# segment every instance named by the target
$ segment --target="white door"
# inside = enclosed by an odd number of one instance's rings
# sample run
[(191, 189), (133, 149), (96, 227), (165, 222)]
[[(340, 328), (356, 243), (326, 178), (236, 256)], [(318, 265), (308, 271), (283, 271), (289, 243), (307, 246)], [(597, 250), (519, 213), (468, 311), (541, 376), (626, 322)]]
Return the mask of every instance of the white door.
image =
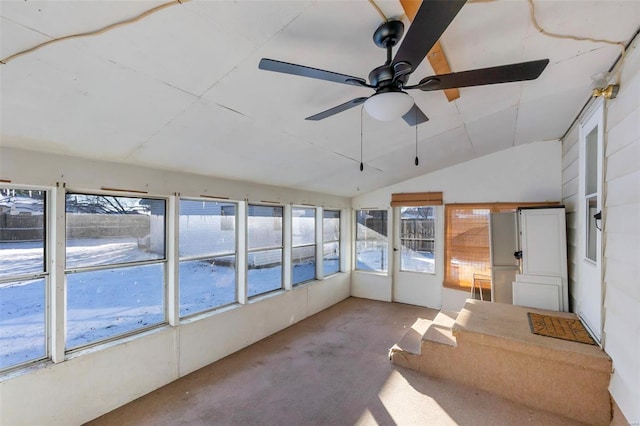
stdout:
[(394, 207), (394, 245), (393, 280), (393, 300), (398, 302), (435, 308), (441, 307), (441, 266), (435, 264), (440, 251), (436, 241), (441, 241), (438, 216), (441, 215), (441, 206), (406, 206), (408, 207)]
[(604, 130), (603, 125), (603, 104), (601, 100), (595, 107), (588, 119), (581, 124), (580, 131), (580, 166), (578, 206), (578, 230), (580, 239), (578, 261), (579, 275), (578, 273), (579, 292), (578, 307), (580, 317), (599, 342), (601, 337), (602, 325), (603, 290), (602, 285), (602, 221), (603, 143)]

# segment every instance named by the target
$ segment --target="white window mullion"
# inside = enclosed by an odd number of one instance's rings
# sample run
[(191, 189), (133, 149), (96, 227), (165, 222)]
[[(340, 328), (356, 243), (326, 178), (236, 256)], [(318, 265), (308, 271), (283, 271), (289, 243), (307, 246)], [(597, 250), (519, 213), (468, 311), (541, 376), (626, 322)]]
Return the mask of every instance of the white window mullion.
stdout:
[(66, 193), (64, 184), (59, 183), (53, 190), (50, 199), (50, 232), (48, 239), (50, 258), (50, 304), (49, 345), (53, 362), (58, 363), (64, 361), (65, 356), (66, 326), (66, 277), (65, 273), (66, 247), (65, 199)]
[(285, 290), (292, 290), (292, 206), (288, 204), (284, 206), (283, 221), (283, 278)]
[(178, 252), (179, 236), (179, 204), (176, 196), (171, 196), (168, 201), (167, 224), (168, 224), (166, 250), (167, 261), (166, 266), (167, 270), (166, 279), (167, 319), (170, 325), (175, 326), (179, 324), (180, 311), (179, 286), (179, 256)]
[(324, 279), (324, 214), (324, 210), (321, 206), (320, 208), (316, 208), (315, 220), (316, 226), (315, 226), (316, 256), (316, 279), (320, 280)]
[(237, 281), (238, 302), (241, 304), (246, 304), (248, 300), (247, 283), (247, 217), (247, 201), (238, 203), (237, 220), (237, 242), (236, 259)]

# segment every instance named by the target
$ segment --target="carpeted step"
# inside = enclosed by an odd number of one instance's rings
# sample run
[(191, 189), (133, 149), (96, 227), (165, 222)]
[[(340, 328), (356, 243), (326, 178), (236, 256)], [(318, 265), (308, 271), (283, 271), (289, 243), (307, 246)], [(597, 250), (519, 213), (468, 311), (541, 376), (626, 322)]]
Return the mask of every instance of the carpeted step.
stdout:
[(431, 324), (430, 320), (419, 318), (414, 323), (405, 333), (399, 341), (389, 350), (389, 358), (393, 364), (418, 370), (419, 368), (421, 344), (423, 336)]
[(445, 311), (440, 311), (422, 337), (422, 346), (423, 352), (430, 343), (446, 345), (454, 347), (456, 346), (456, 339), (452, 332), (452, 328), (455, 323), (457, 315), (457, 312)]

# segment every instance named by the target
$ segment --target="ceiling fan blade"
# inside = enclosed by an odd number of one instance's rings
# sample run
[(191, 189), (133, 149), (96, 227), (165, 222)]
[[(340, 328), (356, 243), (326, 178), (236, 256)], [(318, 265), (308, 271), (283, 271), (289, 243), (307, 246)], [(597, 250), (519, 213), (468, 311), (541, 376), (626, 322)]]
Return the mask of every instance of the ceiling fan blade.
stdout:
[(365, 102), (369, 97), (359, 97), (342, 104), (329, 109), (322, 112), (306, 118), (306, 120), (318, 121), (344, 111), (345, 111)]
[(549, 63), (549, 59), (539, 60), (493, 67), (427, 77), (421, 80), (420, 83), (414, 86), (405, 87), (406, 89), (417, 88), (423, 91), (428, 91), (475, 86), (531, 80), (535, 79), (539, 76)]
[(412, 108), (402, 117), (409, 126), (415, 126), (423, 123), (428, 121), (428, 118), (415, 103)]
[(295, 64), (264, 58), (262, 58), (259, 63), (259, 69), (295, 75), (323, 80), (346, 84), (358, 86), (368, 86), (365, 79), (337, 73), (333, 72)]
[(426, 0), (423, 1), (410, 26), (393, 60), (394, 64), (400, 62), (408, 62), (411, 66), (414, 72), (432, 47), (439, 39), (449, 25), (466, 2), (466, 0)]

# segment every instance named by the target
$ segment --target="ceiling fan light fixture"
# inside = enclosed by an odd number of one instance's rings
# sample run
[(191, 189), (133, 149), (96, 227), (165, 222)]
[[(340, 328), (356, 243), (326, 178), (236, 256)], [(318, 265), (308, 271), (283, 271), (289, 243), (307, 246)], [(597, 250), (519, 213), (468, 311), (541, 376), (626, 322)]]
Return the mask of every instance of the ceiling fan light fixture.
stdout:
[(390, 91), (388, 92), (381, 92), (375, 94), (367, 99), (364, 104), (364, 109), (369, 115), (378, 120), (385, 121), (392, 121), (400, 118), (406, 114), (411, 109), (414, 104), (414, 101), (412, 97), (403, 91)]

